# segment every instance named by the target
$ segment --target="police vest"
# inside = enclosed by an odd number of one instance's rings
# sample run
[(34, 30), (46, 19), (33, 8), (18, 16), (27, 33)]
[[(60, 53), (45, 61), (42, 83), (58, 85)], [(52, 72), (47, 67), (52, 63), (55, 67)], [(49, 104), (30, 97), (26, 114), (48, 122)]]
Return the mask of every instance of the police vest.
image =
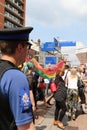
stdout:
[[(14, 120), (13, 115), (11, 111), (8, 98), (4, 97), (1, 92), (1, 87), (0, 90), (0, 130), (17, 130), (17, 128)], [(3, 75), (5, 72), (6, 71), (10, 69), (17, 69), (17, 67), (12, 63), (8, 61), (4, 60), (0, 60), (0, 82)]]

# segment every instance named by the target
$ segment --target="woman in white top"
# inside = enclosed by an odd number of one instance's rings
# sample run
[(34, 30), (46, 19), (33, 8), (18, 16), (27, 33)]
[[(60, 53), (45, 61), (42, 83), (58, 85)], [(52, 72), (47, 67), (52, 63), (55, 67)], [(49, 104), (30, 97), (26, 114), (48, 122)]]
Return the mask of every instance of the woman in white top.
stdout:
[[(83, 83), (79, 84), (78, 85), (78, 92), (80, 100), (80, 102), (82, 106), (83, 114), (86, 113), (87, 113), (86, 106), (86, 99), (84, 91), (86, 87), (85, 88), (84, 77), (85, 73), (84, 75), (85, 72), (83, 67), (78, 67), (77, 69), (78, 73), (77, 71), (77, 75), (79, 79), (79, 81), (81, 81)], [(77, 82), (79, 83), (81, 82)]]
[(78, 88), (77, 84), (78, 80), (77, 72), (75, 68), (71, 68), (73, 69), (70, 69), (70, 73), (67, 77), (66, 80), (66, 84), (68, 88), (67, 91), (67, 108), (70, 115), (71, 119), (75, 119), (76, 117), (76, 109), (77, 111), (76, 107), (77, 109), (78, 99)]

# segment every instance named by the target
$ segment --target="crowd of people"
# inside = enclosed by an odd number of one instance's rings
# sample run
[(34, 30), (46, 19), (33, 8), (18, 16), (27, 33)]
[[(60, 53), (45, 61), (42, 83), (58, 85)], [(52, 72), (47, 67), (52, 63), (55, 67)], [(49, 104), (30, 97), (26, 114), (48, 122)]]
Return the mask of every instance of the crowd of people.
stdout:
[[(60, 86), (57, 91), (53, 94), (52, 98), (54, 98), (55, 102), (54, 120), (54, 122), (53, 124), (58, 126), (58, 127), (63, 129), (65, 128), (62, 122), (64, 115), (65, 117), (66, 112), (69, 119), (70, 120), (75, 120), (79, 114), (83, 114), (87, 113), (86, 106), (86, 98), (84, 93), (85, 91), (86, 86), (84, 80), (84, 78), (85, 80), (87, 75), (85, 70), (86, 68), (82, 66), (75, 67), (71, 67), (68, 65), (66, 63), (64, 69), (60, 69), (56, 74), (56, 76), (54, 80), (57, 87), (60, 82)], [(34, 88), (36, 93), (37, 91), (38, 89), (36, 88), (40, 88), (40, 89), (42, 90), (38, 92), (42, 93), (41, 94), (39, 99), (37, 99), (34, 97), (35, 102), (39, 101), (37, 100), (44, 101), (44, 103), (47, 107), (51, 107), (49, 106), (51, 105), (47, 104), (45, 96), (46, 97), (47, 97), (48, 91), (51, 88), (49, 87), (51, 82), (49, 79), (45, 79), (39, 75), (37, 74), (35, 74), (34, 70), (33, 68), (33, 75), (37, 75), (38, 75), (37, 81), (36, 79), (35, 81), (37, 82), (36, 86), (34, 83), (33, 88), (33, 90)], [(40, 87), (40, 83), (42, 83), (46, 86), (42, 88), (41, 89)], [(25, 71), (27, 65), (28, 64), (32, 62), (27, 62), (24, 68)], [(37, 109), (37, 104), (38, 103), (35, 103), (36, 105), (35, 105)], [(32, 81), (34, 81), (34, 78), (33, 76)], [(34, 93), (35, 96), (37, 94), (35, 93)], [(34, 69), (34, 66), (35, 65), (31, 65), (33, 66)], [(29, 69), (30, 68), (26, 69), (29, 70)], [(80, 108), (77, 107), (82, 107)], [(80, 110), (80, 109), (81, 109), (81, 113)]]
[[(25, 60), (28, 54), (28, 49), (30, 49), (31, 45), (28, 41), (29, 39), (29, 33), (34, 29), (31, 27), (23, 28), (9, 29), (1, 30), (0, 33), (0, 50), (2, 55), (0, 59), (0, 101), (2, 105), (0, 107), (0, 130), (10, 130), (8, 129), (15, 130), (34, 130), (36, 129), (34, 125), (35, 121), (34, 117), (34, 113), (38, 108), (38, 100), (43, 101), (45, 106), (50, 108), (51, 104), (46, 101), (46, 96), (47, 98), (49, 92), (51, 80), (47, 79), (45, 79), (40, 75), (34, 71), (35, 69), (34, 63), (30, 61), (26, 62)], [(54, 81), (57, 87), (58, 87), (57, 92), (53, 93), (52, 98), (54, 98), (55, 102), (54, 120), (53, 124), (58, 126), (59, 128), (64, 129), (64, 125), (62, 121), (66, 113), (70, 120), (75, 120), (78, 115), (79, 115), (78, 110), (78, 105), (81, 104), (82, 113), (80, 114), (84, 114), (87, 113), (86, 106), (86, 98), (84, 92), (86, 88), (87, 78), (87, 70), (85, 66), (73, 67), (75, 68), (68, 66), (70, 65), (65, 64), (65, 67), (60, 69), (56, 72), (56, 75)], [(21, 69), (20, 67), (21, 64)]]
[(87, 80), (83, 80), (87, 78), (87, 74), (86, 67), (84, 66), (78, 66), (77, 68), (75, 67), (70, 67), (69, 65), (65, 65), (65, 69), (64, 70), (58, 71), (57, 76), (56, 74), (55, 82), (58, 87), (58, 83), (61, 83), (59, 88), (57, 92), (56, 91), (54, 95), (55, 103), (55, 108), (54, 121), (54, 125), (56, 125), (60, 127), (62, 129), (64, 129), (65, 128), (62, 122), (63, 119), (66, 114), (68, 118), (68, 122), (70, 120), (74, 120), (81, 114), (86, 114), (87, 112), (86, 105), (86, 101), (85, 92), (87, 85), (86, 87)]

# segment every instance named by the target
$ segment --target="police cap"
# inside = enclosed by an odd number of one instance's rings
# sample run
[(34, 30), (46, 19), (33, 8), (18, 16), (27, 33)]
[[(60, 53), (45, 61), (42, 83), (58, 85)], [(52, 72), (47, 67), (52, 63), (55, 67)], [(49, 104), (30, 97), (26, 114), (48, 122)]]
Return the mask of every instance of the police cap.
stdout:
[(6, 29), (0, 30), (0, 40), (21, 40), (28, 41), (29, 39), (29, 34), (33, 29), (33, 27), (18, 27), (16, 28), (12, 28), (8, 29), (10, 28)]

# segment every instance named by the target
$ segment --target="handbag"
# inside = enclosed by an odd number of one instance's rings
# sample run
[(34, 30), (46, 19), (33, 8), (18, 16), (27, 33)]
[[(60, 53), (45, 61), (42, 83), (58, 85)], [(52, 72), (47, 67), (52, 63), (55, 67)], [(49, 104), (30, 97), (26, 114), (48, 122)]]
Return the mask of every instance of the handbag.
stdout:
[(39, 85), (40, 90), (41, 89), (45, 89), (46, 87), (44, 82), (40, 82)]
[(77, 84), (78, 88), (84, 88), (85, 86), (85, 85), (82, 80), (78, 80)]
[(50, 89), (52, 93), (54, 93), (58, 90), (60, 82), (59, 82), (57, 87), (54, 81), (53, 80), (50, 84)]

